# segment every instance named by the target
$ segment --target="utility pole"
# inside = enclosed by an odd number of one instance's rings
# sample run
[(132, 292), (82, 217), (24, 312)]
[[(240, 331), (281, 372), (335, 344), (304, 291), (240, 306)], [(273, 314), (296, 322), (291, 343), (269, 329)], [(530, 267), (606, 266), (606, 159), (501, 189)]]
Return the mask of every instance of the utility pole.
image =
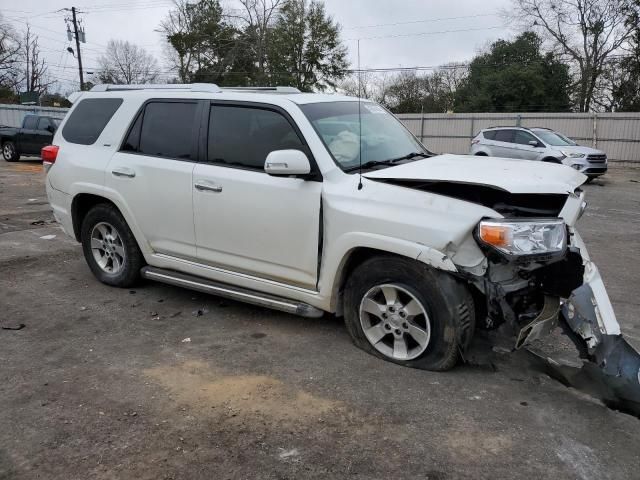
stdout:
[(81, 55), (80, 46), (80, 40), (78, 28), (78, 24), (76, 14), (76, 7), (71, 7), (72, 15), (72, 21), (73, 23), (75, 40), (79, 72), (80, 88), (81, 92), (84, 89), (83, 72)]

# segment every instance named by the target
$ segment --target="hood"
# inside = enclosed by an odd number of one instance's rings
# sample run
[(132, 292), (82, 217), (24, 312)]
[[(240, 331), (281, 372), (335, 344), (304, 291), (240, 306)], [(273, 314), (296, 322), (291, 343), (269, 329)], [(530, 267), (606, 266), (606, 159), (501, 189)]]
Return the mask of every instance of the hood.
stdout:
[(586, 176), (567, 166), (536, 161), (489, 157), (445, 154), (391, 167), (364, 173), (364, 177), (375, 180), (403, 180), (481, 185), (498, 189), (515, 194), (566, 194), (571, 193), (587, 180)]
[(581, 153), (587, 155), (604, 155), (605, 153), (599, 150), (589, 147), (578, 145), (573, 146), (549, 146), (553, 149), (559, 151), (563, 151), (573, 153)]

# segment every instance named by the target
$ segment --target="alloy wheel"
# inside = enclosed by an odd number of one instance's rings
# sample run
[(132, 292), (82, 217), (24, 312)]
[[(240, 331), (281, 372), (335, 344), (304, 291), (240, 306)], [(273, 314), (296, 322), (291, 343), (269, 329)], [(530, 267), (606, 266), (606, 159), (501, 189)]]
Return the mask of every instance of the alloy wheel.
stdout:
[(428, 347), (431, 333), (429, 317), (425, 308), (413, 293), (398, 285), (392, 284), (384, 284), (371, 288), (364, 296), (359, 307), (359, 319), (366, 338), (375, 349), (384, 355), (395, 360), (411, 360), (421, 355)]
[(100, 222), (93, 227), (91, 234), (91, 248), (95, 261), (102, 270), (110, 274), (117, 274), (123, 269), (126, 256), (124, 247), (121, 236), (115, 228), (110, 224), (106, 222)]

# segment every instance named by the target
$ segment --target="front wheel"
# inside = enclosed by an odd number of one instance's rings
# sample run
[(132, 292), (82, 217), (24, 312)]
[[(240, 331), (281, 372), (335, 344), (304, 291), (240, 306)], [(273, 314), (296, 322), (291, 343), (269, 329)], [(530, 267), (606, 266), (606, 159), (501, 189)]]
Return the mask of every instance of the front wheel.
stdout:
[(2, 151), (3, 157), (6, 161), (11, 162), (18, 161), (20, 157), (16, 147), (15, 143), (11, 141), (5, 141), (2, 146)]
[(144, 258), (132, 233), (123, 217), (116, 208), (108, 204), (99, 204), (91, 209), (83, 220), (81, 230), (81, 240), (85, 258), (94, 275), (102, 282), (106, 284), (121, 287), (129, 287), (133, 285), (139, 280), (140, 270), (144, 264)]
[(456, 364), (460, 352), (469, 346), (475, 325), (473, 301), (466, 287), (451, 275), (431, 268), (417, 261), (393, 256), (372, 258), (355, 269), (347, 283), (345, 293), (345, 323), (354, 343), (365, 351), (389, 361), (411, 367), (437, 371), (448, 370)]

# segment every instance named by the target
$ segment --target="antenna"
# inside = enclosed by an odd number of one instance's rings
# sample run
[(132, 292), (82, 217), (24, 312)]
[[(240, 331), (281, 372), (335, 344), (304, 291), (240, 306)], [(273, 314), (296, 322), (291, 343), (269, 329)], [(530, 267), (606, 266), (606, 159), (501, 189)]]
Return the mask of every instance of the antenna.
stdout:
[(358, 81), (358, 112), (359, 134), (359, 177), (358, 190), (361, 190), (363, 188), (362, 179), (362, 134), (361, 111), (361, 80), (360, 57), (360, 38), (357, 41), (357, 55)]

